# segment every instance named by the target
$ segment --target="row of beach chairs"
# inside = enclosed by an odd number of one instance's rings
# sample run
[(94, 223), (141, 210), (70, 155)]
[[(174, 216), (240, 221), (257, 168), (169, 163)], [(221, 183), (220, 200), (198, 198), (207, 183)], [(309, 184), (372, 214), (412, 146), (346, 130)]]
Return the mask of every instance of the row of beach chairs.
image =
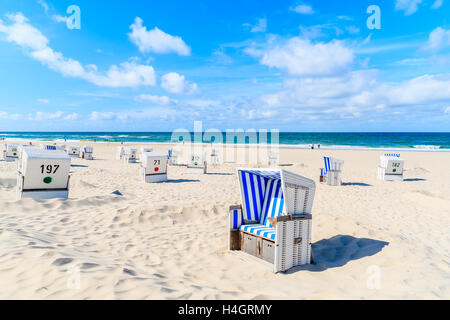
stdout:
[[(316, 186), (313, 180), (280, 168), (237, 168), (237, 175), (241, 199), (241, 204), (229, 206), (229, 251), (245, 258), (257, 260), (275, 272), (284, 272), (294, 267), (312, 263), (313, 259), (311, 248), (312, 210)], [(22, 146), (16, 148), (10, 147), (8, 155), (18, 156), (18, 168), (17, 199), (28, 197), (37, 199), (60, 198), (68, 198), (70, 174), (70, 164), (72, 156), (76, 154), (76, 148), (69, 148), (67, 153), (64, 148), (51, 145), (43, 145), (42, 147)], [(156, 152), (150, 147), (142, 147), (140, 156), (141, 162), (140, 174), (145, 182), (153, 183), (167, 181), (167, 169), (170, 158), (174, 156), (174, 149), (167, 154)], [(390, 176), (402, 176), (404, 161), (396, 154), (386, 154), (380, 157), (380, 165), (378, 169), (378, 177), (387, 180), (392, 180)], [(321, 180), (332, 186), (342, 184), (341, 177), (344, 162), (338, 158), (324, 157), (324, 166), (321, 170)], [(206, 173), (206, 153), (196, 151), (191, 154), (187, 168), (189, 173)], [(130, 147), (118, 147), (116, 158), (127, 163), (136, 162), (137, 149)], [(92, 154), (93, 148), (83, 147), (83, 152)]]

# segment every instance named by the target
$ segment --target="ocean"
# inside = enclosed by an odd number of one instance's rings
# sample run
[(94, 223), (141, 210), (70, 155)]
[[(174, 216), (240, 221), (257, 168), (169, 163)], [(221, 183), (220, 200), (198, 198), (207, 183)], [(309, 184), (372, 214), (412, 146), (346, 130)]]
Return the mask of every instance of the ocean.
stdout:
[[(328, 132), (324, 133), (284, 132), (280, 132), (278, 140), (280, 145), (295, 148), (310, 148), (313, 143), (316, 148), (319, 143), (321, 148), (336, 149), (402, 149), (436, 151), (450, 151), (450, 132), (446, 133), (399, 133), (379, 132), (363, 133), (359, 132), (333, 133)], [(59, 142), (63, 141), (70, 142), (90, 141), (117, 142), (154, 143), (167, 143), (179, 141), (178, 137), (172, 138), (172, 132), (0, 132), (0, 139), (7, 141), (15, 140), (32, 141), (42, 140)], [(259, 137), (255, 140), (250, 139), (241, 134), (240, 139), (236, 138), (232, 141), (227, 143), (260, 143)], [(210, 143), (211, 139), (203, 135), (203, 143)], [(226, 144), (226, 136), (223, 132), (223, 140)], [(269, 131), (268, 138), (268, 144), (271, 140)], [(193, 142), (193, 133), (191, 133), (191, 138)], [(219, 139), (213, 142), (221, 142)]]

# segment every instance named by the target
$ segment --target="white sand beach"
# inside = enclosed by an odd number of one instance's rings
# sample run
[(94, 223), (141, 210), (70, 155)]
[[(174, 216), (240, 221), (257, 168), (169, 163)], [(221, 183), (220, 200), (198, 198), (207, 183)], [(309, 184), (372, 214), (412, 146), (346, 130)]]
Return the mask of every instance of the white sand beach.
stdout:
[[(185, 174), (186, 167), (168, 167), (169, 182), (156, 184), (143, 183), (138, 174), (139, 163), (125, 164), (115, 159), (116, 143), (94, 143), (94, 160), (72, 159), (69, 200), (38, 200), (26, 199), (15, 201), (16, 163), (0, 161), (0, 299), (450, 299), (450, 152), (401, 152), (405, 162), (404, 182), (377, 181), (377, 167), (381, 151), (319, 150), (280, 149), (280, 162), (283, 168), (316, 180), (317, 186), (313, 210), (312, 243), (316, 264), (292, 269), (286, 273), (274, 274), (262, 264), (242, 259), (228, 252), (228, 206), (241, 203), (235, 168), (239, 165), (227, 164), (209, 168), (209, 175)], [(319, 170), (324, 154), (344, 159), (343, 186), (333, 187), (319, 183)], [(168, 146), (155, 144), (153, 149), (167, 153)], [(373, 285), (374, 276), (379, 278), (379, 285)], [(138, 147), (142, 144), (129, 144)]]

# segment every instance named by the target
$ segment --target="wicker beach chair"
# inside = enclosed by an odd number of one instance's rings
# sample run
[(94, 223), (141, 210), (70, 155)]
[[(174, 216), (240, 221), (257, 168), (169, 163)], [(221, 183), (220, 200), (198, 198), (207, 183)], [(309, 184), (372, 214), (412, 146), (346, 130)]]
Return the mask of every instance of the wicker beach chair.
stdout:
[(192, 151), (187, 166), (186, 173), (193, 174), (206, 174), (207, 172), (207, 168), (206, 153), (202, 151)]
[(86, 160), (93, 160), (93, 147), (89, 146), (83, 146), (82, 151), (82, 158)]
[(220, 163), (219, 150), (216, 148), (212, 148), (211, 151), (210, 159), (210, 163), (214, 166), (219, 165)]
[(167, 181), (167, 157), (164, 153), (152, 152), (145, 152), (142, 159), (141, 163), (140, 174), (144, 182), (151, 183), (162, 182)]
[(320, 181), (322, 182), (323, 181), (327, 183), (327, 185), (334, 186), (338, 186), (342, 184), (342, 171), (344, 163), (344, 161), (336, 158), (324, 156), (324, 158), (323, 156), (325, 168), (321, 168), (321, 177)]
[(311, 263), (311, 228), (312, 218), (311, 213), (315, 190), (315, 181), (282, 169), (252, 169), (238, 168), (237, 173), (240, 189), (242, 205), (230, 206), (230, 229), (229, 248), (231, 252), (241, 254), (248, 257), (256, 257), (261, 262), (270, 267), (273, 272), (283, 272), (295, 266)]
[(170, 148), (169, 150), (168, 148), (168, 157), (167, 155), (169, 165), (177, 166), (181, 165), (181, 161), (180, 160), (181, 154), (180, 150)]
[(17, 193), (17, 199), (26, 198), (42, 199), (61, 198), (68, 199), (70, 174), (69, 176), (71, 158), (63, 150), (46, 150), (39, 148), (31, 147), (23, 148), (20, 160), (18, 164)]
[(79, 158), (80, 154), (80, 146), (76, 145), (70, 145), (68, 149), (68, 155), (72, 158)]
[(123, 152), (123, 154), (121, 158), (122, 160), (123, 161), (127, 163), (134, 163), (136, 162), (137, 154), (137, 149), (133, 147), (124, 147)]
[(391, 181), (403, 181), (403, 175), (404, 159), (400, 158), (400, 154), (388, 153), (380, 156), (380, 164), (378, 168), (377, 178), (382, 180)]
[(18, 144), (7, 144), (6, 143), (5, 148), (3, 151), (3, 159), (8, 162), (12, 162), (18, 159), (19, 155), (19, 151), (20, 147)]
[(270, 151), (269, 154), (268, 163), (269, 167), (277, 167), (279, 164), (279, 153), (274, 151)]

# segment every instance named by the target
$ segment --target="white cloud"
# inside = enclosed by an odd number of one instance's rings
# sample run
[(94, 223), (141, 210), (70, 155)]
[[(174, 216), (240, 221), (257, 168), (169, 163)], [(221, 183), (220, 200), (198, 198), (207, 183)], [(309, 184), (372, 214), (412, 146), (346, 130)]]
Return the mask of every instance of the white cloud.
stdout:
[(99, 86), (112, 87), (125, 87), (152, 86), (156, 84), (156, 78), (154, 70), (152, 66), (138, 64), (132, 61), (121, 63), (119, 66), (113, 65), (104, 73), (100, 73), (95, 65), (82, 66), (78, 61), (71, 58), (64, 57), (62, 53), (54, 51), (49, 45), (48, 39), (38, 30), (29, 24), (27, 18), (20, 13), (7, 16), (12, 23), (6, 26), (0, 19), (0, 33), (6, 34), (6, 41), (16, 44), (25, 49), (29, 56), (47, 66), (51, 69), (69, 77), (80, 78), (86, 80)]
[(449, 106), (445, 108), (444, 113), (446, 114), (450, 114), (450, 106)]
[(422, 4), (422, 0), (396, 0), (395, 9), (397, 10), (401, 10), (405, 12), (405, 15), (410, 15), (414, 13), (418, 10), (418, 6), (421, 2)]
[(442, 6), (443, 2), (443, 0), (436, 0), (433, 4), (431, 8), (436, 9), (440, 8)]
[(306, 4), (300, 4), (290, 9), (298, 13), (303, 14), (307, 14), (309, 15), (314, 13), (314, 11), (311, 6), (310, 6)]
[(167, 96), (159, 96), (146, 94), (142, 94), (136, 97), (135, 96), (135, 100), (141, 102), (149, 102), (154, 103), (160, 105), (165, 105), (176, 104), (179, 102), (176, 100), (172, 99)]
[(166, 74), (161, 77), (161, 87), (169, 92), (179, 94), (183, 93), (192, 94), (197, 92), (197, 84), (195, 83), (186, 81), (184, 76), (179, 74), (175, 72), (171, 72)]
[(47, 99), (40, 98), (36, 100), (41, 103), (48, 104), (49, 102), (49, 100)]
[(335, 40), (327, 43), (320, 42), (316, 43), (297, 37), (293, 37), (283, 44), (273, 46), (269, 43), (267, 47), (261, 50), (251, 48), (246, 50), (247, 53), (260, 58), (260, 63), (271, 67), (275, 67), (290, 75), (297, 76), (328, 76), (340, 73), (346, 71), (351, 67), (354, 57), (353, 51), (345, 46), (343, 42)]
[(38, 111), (33, 115), (30, 114), (28, 118), (30, 120), (38, 121), (52, 119), (58, 119), (62, 117), (63, 113), (62, 111), (50, 112), (46, 112)]
[(191, 100), (187, 102), (188, 105), (199, 108), (215, 107), (220, 105), (220, 101), (216, 100), (208, 99), (199, 99), (195, 100)]
[(134, 22), (129, 28), (133, 31), (128, 34), (129, 38), (139, 49), (143, 53), (147, 52), (164, 53), (169, 53), (174, 52), (183, 56), (189, 56), (191, 51), (190, 47), (178, 36), (173, 36), (164, 32), (156, 27), (148, 32), (146, 27), (142, 25), (143, 21), (140, 17), (136, 17)]
[(72, 120), (76, 120), (78, 118), (78, 114), (77, 113), (74, 113), (66, 115), (63, 119), (66, 120), (70, 121)]
[(267, 19), (265, 18), (261, 18), (260, 20), (259, 18), (257, 24), (253, 25), (253, 26), (248, 23), (245, 23), (244, 26), (251, 27), (250, 32), (256, 33), (261, 32), (266, 32), (267, 26)]
[(11, 114), (7, 112), (1, 111), (0, 112), (0, 119), (13, 120), (18, 120), (22, 118), (22, 115), (18, 114)]
[(427, 42), (423, 47), (423, 49), (433, 51), (437, 51), (449, 46), (450, 46), (450, 30), (447, 30), (440, 27), (435, 28), (430, 34)]
[(349, 26), (347, 27), (346, 28), (347, 32), (351, 34), (357, 34), (361, 31), (360, 30), (358, 27), (354, 26)]
[(37, 2), (42, 6), (46, 14), (49, 11), (49, 7), (47, 3), (43, 0), (38, 0)]
[(52, 14), (52, 18), (55, 22), (62, 23), (67, 23), (68, 17), (59, 15), (58, 14), (54, 14), (53, 16)]
[(124, 112), (101, 112), (95, 111), (90, 114), (89, 120), (93, 121), (106, 120), (117, 120), (122, 121), (135, 120), (158, 119), (165, 120), (173, 117), (179, 114), (179, 111), (165, 107), (160, 107), (156, 108), (152, 108), (140, 110), (128, 110)]
[(115, 113), (111, 112), (99, 112), (95, 111), (90, 114), (89, 120), (95, 121), (100, 120), (106, 120), (113, 119), (116, 115)]

